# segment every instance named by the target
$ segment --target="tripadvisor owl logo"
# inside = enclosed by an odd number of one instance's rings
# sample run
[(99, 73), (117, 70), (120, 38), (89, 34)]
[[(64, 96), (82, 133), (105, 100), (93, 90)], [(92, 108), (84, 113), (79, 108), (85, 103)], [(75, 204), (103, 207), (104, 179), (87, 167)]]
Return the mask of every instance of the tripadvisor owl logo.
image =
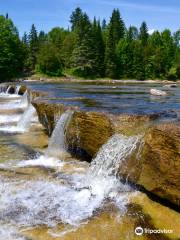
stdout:
[(155, 229), (143, 228), (140, 226), (139, 226), (135, 228), (135, 234), (139, 236), (143, 235), (144, 234), (172, 234), (173, 232), (173, 230), (171, 229)]
[(140, 227), (136, 227), (135, 232), (135, 234), (139, 236), (143, 235), (144, 231), (142, 227), (138, 226)]

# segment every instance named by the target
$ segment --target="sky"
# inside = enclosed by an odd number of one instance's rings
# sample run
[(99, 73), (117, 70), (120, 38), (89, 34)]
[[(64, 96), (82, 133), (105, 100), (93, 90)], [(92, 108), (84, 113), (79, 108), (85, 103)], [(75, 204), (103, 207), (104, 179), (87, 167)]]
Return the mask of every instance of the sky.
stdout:
[(139, 27), (142, 21), (146, 21), (148, 25), (150, 31), (154, 30), (158, 30), (162, 31), (163, 29), (168, 28), (172, 30), (173, 32), (180, 28), (180, 0), (152, 0), (150, 1), (142, 0), (76, 0), (0, 0), (0, 15), (8, 13), (13, 20), (19, 31), (21, 36), (25, 31), (29, 32), (30, 29), (33, 22), (38, 30), (43, 30), (47, 32), (52, 28), (58, 26), (67, 28), (70, 26), (69, 19), (72, 11), (77, 7), (81, 7), (88, 14), (91, 19), (95, 16), (101, 19), (105, 18), (108, 22), (112, 11), (115, 8), (119, 8), (121, 15), (127, 26), (132, 25)]

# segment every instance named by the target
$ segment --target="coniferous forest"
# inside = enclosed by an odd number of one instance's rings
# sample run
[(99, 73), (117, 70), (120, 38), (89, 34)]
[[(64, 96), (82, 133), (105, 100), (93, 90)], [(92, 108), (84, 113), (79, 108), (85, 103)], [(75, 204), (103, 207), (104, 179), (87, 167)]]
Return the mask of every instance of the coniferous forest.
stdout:
[(57, 26), (47, 33), (43, 31), (38, 32), (33, 24), (29, 33), (25, 33), (21, 39), (17, 29), (8, 15), (4, 16), (0, 15), (0, 80), (8, 80), (37, 73), (43, 74), (49, 76), (73, 76), (87, 78), (102, 78), (125, 79), (137, 79), (141, 80), (150, 79), (168, 79), (173, 80), (180, 79), (180, 29), (173, 34), (168, 28), (161, 32), (156, 31), (151, 34), (148, 33), (148, 26), (145, 21), (141, 25), (140, 29), (134, 26), (126, 27), (124, 22), (118, 9), (114, 9), (110, 18), (109, 22), (97, 19), (90, 20), (87, 14), (77, 7), (73, 12), (70, 17), (71, 28), (68, 30)]

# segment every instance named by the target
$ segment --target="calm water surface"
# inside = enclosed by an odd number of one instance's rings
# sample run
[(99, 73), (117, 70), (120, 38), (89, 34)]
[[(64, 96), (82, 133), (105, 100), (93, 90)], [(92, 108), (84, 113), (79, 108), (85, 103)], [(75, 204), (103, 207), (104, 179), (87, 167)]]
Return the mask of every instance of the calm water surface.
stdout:
[[(80, 83), (60, 83), (56, 84), (48, 83), (27, 83), (31, 88), (35, 90), (45, 91), (49, 93), (47, 97), (43, 98), (50, 102), (55, 103), (62, 103), (66, 105), (75, 106), (79, 106), (82, 110), (91, 111), (101, 111), (116, 114), (120, 113), (139, 114), (162, 113), (167, 117), (175, 118), (179, 118), (180, 102), (180, 85), (177, 86), (177, 88), (168, 88), (161, 84), (131, 84), (98, 84), (94, 84), (90, 83), (86, 84)], [(169, 95), (165, 96), (153, 96), (149, 94), (151, 88), (154, 88), (167, 91)]]

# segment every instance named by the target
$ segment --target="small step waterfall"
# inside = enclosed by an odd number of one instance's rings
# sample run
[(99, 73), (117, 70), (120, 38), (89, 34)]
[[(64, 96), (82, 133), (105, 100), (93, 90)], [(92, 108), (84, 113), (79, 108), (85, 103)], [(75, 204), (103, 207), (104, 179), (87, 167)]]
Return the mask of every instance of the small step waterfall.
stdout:
[(102, 146), (94, 160), (92, 162), (88, 174), (95, 177), (99, 176), (104, 177), (113, 175), (114, 176), (116, 175), (119, 168), (124, 159), (132, 153), (136, 148), (137, 144), (139, 140), (139, 136), (133, 136), (129, 137), (119, 134), (115, 134), (115, 135), (111, 137), (107, 143)]
[(21, 108), (22, 107), (27, 107), (28, 105), (28, 94), (27, 90), (26, 90), (23, 95), (19, 104)]
[(9, 94), (9, 89), (10, 91), (11, 86), (8, 86), (7, 91), (6, 89), (6, 94)]
[(34, 107), (30, 104), (28, 108), (25, 111), (19, 121), (17, 125), (17, 127), (18, 129), (26, 131), (30, 126), (31, 120), (32, 122), (33, 115), (34, 115), (36, 111)]
[(56, 126), (53, 132), (49, 142), (48, 148), (46, 152), (46, 154), (47, 156), (58, 157), (62, 155), (62, 153), (66, 153), (65, 138), (67, 128), (74, 112), (70, 110), (68, 110), (62, 114), (57, 122)]
[(21, 86), (16, 86), (15, 90), (15, 94), (18, 95), (19, 93), (19, 89), (20, 91)]

